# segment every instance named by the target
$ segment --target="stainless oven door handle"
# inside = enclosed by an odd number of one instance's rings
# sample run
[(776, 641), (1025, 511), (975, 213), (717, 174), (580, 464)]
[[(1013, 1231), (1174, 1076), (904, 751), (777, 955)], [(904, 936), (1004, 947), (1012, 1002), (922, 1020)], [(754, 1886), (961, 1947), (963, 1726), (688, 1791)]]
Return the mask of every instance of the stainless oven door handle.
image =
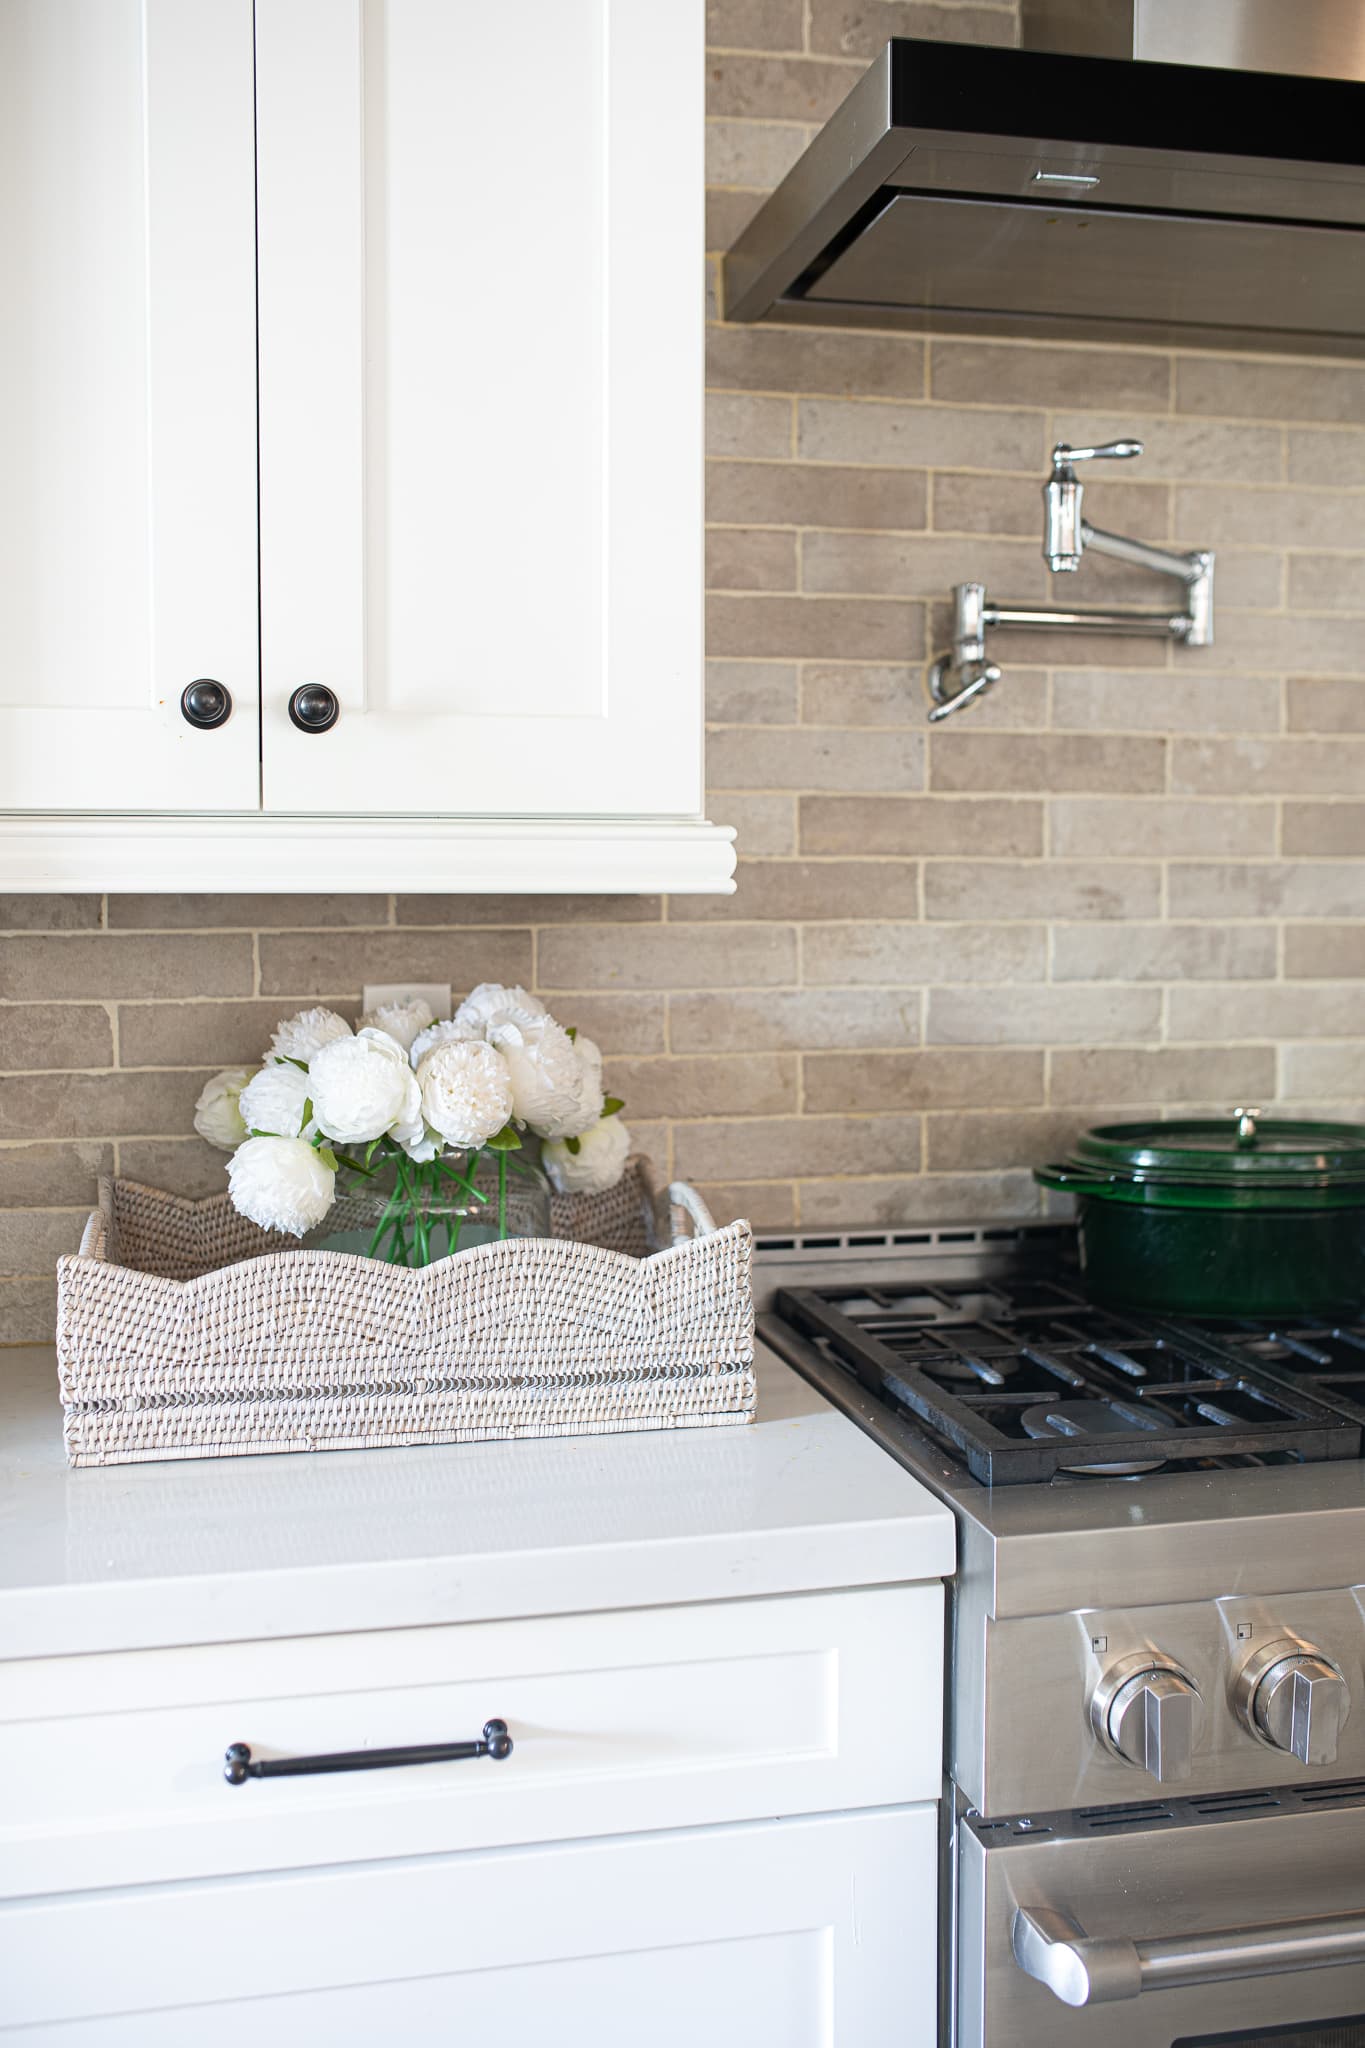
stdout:
[(1340, 1915), (1267, 1926), (1138, 1941), (1122, 1938), (1091, 1939), (1070, 1916), (1042, 1906), (1016, 1909), (1012, 1938), (1014, 1958), (1022, 1969), (1072, 2007), (1136, 1997), (1143, 1991), (1193, 1986), (1365, 1961), (1365, 1914)]

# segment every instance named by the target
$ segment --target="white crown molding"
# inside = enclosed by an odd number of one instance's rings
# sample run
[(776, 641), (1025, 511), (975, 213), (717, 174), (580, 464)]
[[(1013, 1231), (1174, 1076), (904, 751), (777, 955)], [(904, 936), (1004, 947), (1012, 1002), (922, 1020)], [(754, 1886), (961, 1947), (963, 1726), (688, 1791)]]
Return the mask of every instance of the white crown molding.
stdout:
[(263, 816), (120, 816), (0, 815), (0, 891), (16, 893), (86, 892), (189, 893), (237, 892), (582, 894), (733, 893), (734, 830), (699, 819), (629, 819)]

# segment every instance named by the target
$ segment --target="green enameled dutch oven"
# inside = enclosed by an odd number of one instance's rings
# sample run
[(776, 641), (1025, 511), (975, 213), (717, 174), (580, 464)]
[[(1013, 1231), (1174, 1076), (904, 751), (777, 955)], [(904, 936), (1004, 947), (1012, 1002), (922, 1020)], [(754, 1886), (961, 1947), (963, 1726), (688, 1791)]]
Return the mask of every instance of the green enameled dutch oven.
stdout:
[(1261, 1119), (1258, 1112), (1237, 1111), (1228, 1119), (1103, 1126), (1080, 1137), (1069, 1160), (1034, 1170), (1039, 1184), (1075, 1195), (1086, 1292), (1105, 1304), (1183, 1314), (1273, 1316), (1357, 1310), (1365, 1299), (1365, 1125)]

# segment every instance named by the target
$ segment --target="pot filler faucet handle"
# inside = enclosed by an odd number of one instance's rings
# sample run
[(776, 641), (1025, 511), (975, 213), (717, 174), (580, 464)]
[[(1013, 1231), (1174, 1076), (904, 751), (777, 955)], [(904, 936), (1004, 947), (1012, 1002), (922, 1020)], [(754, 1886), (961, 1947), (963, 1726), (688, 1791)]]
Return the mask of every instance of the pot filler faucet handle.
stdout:
[(1055, 445), (1052, 452), (1052, 475), (1043, 488), (1045, 513), (1043, 553), (1053, 571), (1076, 571), (1079, 567), (1085, 543), (1082, 527), (1083, 486), (1075, 474), (1075, 464), (1098, 459), (1131, 459), (1142, 455), (1143, 443), (1134, 439), (1123, 439), (1096, 446), (1075, 448), (1065, 443)]

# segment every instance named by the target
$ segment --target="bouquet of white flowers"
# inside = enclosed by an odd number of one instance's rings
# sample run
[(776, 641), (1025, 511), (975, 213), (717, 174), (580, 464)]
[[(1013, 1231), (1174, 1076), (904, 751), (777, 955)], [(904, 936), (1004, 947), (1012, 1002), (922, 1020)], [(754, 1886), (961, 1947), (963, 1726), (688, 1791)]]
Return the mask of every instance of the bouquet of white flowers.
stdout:
[[(539, 1000), (521, 988), (482, 983), (447, 1020), (438, 1021), (422, 1000), (389, 1006), (363, 1017), (357, 1029), (326, 1007), (306, 1010), (280, 1024), (259, 1068), (226, 1070), (204, 1086), (193, 1120), (199, 1135), (233, 1155), (227, 1168), (233, 1205), (251, 1221), (298, 1236), (319, 1226), (333, 1209), (339, 1174), (392, 1182), (369, 1250), (398, 1263), (426, 1265), (435, 1253), (426, 1218), (445, 1187), (454, 1183), (463, 1204), (496, 1204), (497, 1236), (507, 1235), (508, 1172), (528, 1135), (539, 1142), (540, 1162), (556, 1190), (577, 1193), (602, 1192), (619, 1182), (630, 1146), (619, 1099), (603, 1095), (601, 1054), (593, 1042), (560, 1025)], [(479, 1187), (480, 1168), (491, 1163), (496, 1181), (495, 1197)]]

